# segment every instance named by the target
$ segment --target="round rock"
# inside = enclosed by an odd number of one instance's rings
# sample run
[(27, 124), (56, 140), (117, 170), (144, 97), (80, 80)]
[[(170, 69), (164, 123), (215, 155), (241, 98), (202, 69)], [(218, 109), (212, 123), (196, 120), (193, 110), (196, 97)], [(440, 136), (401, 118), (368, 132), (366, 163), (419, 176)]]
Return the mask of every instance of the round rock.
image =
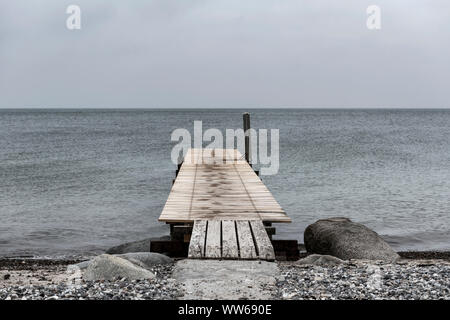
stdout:
[(393, 262), (399, 259), (399, 255), (375, 232), (363, 225), (353, 222), (349, 219), (339, 217), (319, 220), (306, 228), (304, 235), (304, 241), (306, 249), (309, 253), (313, 253), (325, 255), (331, 255), (344, 260), (357, 259), (380, 260), (389, 262)]
[(93, 259), (87, 268), (84, 274), (84, 279), (93, 281), (102, 280), (114, 280), (120, 278), (125, 278), (129, 280), (151, 279), (156, 276), (150, 271), (138, 266), (127, 260), (119, 257), (106, 254), (103, 254)]

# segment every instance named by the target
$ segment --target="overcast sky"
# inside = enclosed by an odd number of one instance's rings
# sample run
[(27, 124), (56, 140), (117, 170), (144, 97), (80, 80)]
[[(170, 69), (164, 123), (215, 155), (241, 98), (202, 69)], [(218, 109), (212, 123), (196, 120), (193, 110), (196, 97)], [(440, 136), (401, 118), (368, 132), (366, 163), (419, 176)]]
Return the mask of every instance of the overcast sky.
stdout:
[[(450, 107), (450, 1), (445, 0), (228, 0), (116, 0), (0, 0), (0, 108), (29, 107), (134, 107), (163, 108), (204, 107)], [(82, 30), (67, 30), (66, 25), (66, 7), (71, 4), (80, 5), (82, 12)], [(381, 8), (381, 30), (368, 30), (366, 8), (373, 3)]]

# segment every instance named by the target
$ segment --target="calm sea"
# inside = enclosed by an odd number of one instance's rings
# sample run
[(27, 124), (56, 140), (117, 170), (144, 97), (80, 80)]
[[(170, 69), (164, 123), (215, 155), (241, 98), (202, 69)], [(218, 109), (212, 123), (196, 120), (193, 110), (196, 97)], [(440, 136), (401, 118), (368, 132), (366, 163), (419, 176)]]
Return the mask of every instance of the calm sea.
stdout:
[[(242, 126), (242, 110), (218, 110), (4, 110), (0, 112), (0, 256), (66, 256), (94, 254), (113, 245), (168, 233), (168, 226), (157, 221), (170, 190), (175, 168), (170, 159), (171, 148), (170, 133), (177, 128), (193, 129), (193, 120), (203, 120), (203, 128), (237, 128)], [(318, 219), (335, 216), (345, 216), (374, 229), (398, 250), (442, 250), (450, 248), (450, 111), (438, 110), (251, 110), (252, 128), (280, 128), (280, 170), (278, 175), (261, 177), (294, 222), (289, 225), (277, 225), (278, 238), (303, 240), (303, 229)]]

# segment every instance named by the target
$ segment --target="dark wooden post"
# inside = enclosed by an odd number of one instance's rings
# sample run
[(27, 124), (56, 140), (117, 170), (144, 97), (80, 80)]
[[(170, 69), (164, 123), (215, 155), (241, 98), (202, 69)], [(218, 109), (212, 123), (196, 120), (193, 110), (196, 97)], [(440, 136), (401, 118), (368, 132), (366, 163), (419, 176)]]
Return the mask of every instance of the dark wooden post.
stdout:
[(249, 132), (250, 126), (250, 114), (247, 112), (243, 114), (243, 123), (245, 138), (245, 158), (248, 163), (250, 163), (250, 130)]

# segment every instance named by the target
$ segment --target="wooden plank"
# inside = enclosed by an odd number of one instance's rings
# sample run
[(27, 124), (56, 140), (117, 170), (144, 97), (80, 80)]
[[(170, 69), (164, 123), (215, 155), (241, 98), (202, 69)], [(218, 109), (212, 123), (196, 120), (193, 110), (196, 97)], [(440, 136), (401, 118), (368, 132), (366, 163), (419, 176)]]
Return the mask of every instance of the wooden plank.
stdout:
[(189, 246), (188, 257), (191, 258), (203, 258), (205, 254), (205, 240), (207, 224), (207, 220), (198, 220), (194, 222), (194, 226), (192, 232)]
[(249, 224), (249, 221), (235, 221), (236, 225), (238, 241), (240, 257), (242, 259), (256, 259), (257, 257), (255, 248)]
[(205, 255), (206, 258), (221, 258), (221, 220), (209, 220), (208, 223), (206, 240)]
[(263, 224), (261, 220), (254, 220), (249, 222), (250, 223), (255, 241), (256, 246), (258, 253), (259, 258), (265, 260), (272, 261), (275, 259), (275, 255), (273, 247)]
[(222, 257), (225, 259), (239, 259), (239, 253), (237, 240), (236, 231), (235, 221), (231, 220), (223, 220), (222, 223)]

